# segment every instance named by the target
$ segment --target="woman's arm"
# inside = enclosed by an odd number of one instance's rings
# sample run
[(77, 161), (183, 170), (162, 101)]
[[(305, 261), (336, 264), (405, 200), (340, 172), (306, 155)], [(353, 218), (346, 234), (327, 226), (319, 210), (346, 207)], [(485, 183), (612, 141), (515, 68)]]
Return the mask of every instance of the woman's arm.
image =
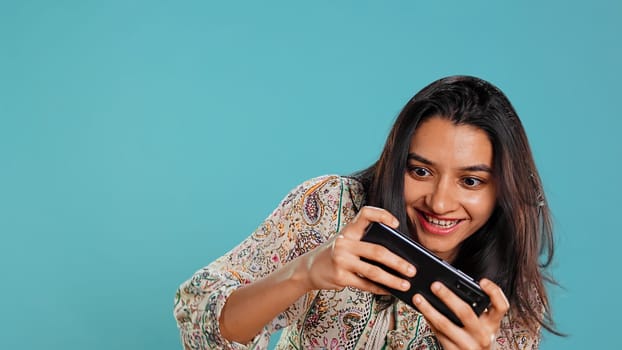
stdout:
[(301, 296), (309, 291), (323, 289), (339, 290), (348, 286), (378, 294), (387, 294), (384, 290), (372, 281), (397, 289), (406, 290), (410, 287), (408, 282), (391, 274), (376, 266), (362, 261), (361, 257), (379, 261), (404, 275), (414, 276), (415, 268), (407, 262), (383, 247), (369, 243), (359, 241), (370, 222), (380, 222), (393, 227), (399, 226), (397, 220), (388, 212), (380, 208), (364, 207), (352, 222), (347, 225), (338, 235), (319, 247), (301, 256), (264, 278), (241, 288), (232, 293), (224, 307), (220, 320), (220, 329), (225, 338), (246, 344), (261, 330), (263, 326), (284, 310)]
[[(250, 237), (224, 256), (199, 271), (179, 288), (176, 299), (175, 312), (184, 345), (188, 348), (244, 348), (243, 343), (265, 346), (269, 340), (270, 331), (265, 327), (272, 321), (281, 327), (286, 326), (305, 312), (306, 301), (319, 289), (339, 289), (350, 286), (378, 293), (383, 291), (366, 278), (400, 289), (404, 288), (403, 281), (385, 272), (376, 266), (362, 262), (360, 256), (380, 261), (406, 275), (412, 275), (414, 270), (408, 263), (381, 247), (358, 241), (369, 221), (380, 221), (392, 226), (396, 224), (392, 215), (382, 209), (364, 207), (350, 224), (343, 228), (340, 235), (335, 235), (337, 212), (339, 208), (340, 177), (318, 179), (305, 183), (289, 194), (275, 211)], [(307, 224), (302, 213), (305, 196), (317, 196), (324, 211), (323, 217), (312, 225)]]
[(261, 330), (265, 325), (297, 301), (301, 296), (310, 291), (304, 284), (304, 272), (300, 270), (300, 265), (297, 261), (293, 261), (265, 277), (233, 291), (227, 300), (220, 317), (220, 332), (224, 338), (243, 344), (249, 343)]
[[(262, 278), (279, 269), (283, 264), (299, 255), (296, 245), (297, 240), (306, 239), (311, 246), (317, 246), (326, 239), (312, 234), (302, 220), (300, 201), (311, 188), (324, 179), (315, 179), (304, 183), (290, 192), (279, 205), (255, 231), (235, 248), (200, 270), (180, 286), (177, 292), (174, 311), (180, 331), (183, 344), (187, 348), (197, 349), (218, 348), (230, 349), (245, 348), (242, 344), (232, 342), (222, 336), (219, 323), (225, 303), (233, 292)], [(267, 346), (271, 329), (279, 328), (288, 325), (290, 320), (283, 316), (259, 335), (252, 343), (260, 348)], [(295, 316), (302, 311), (293, 304), (286, 316)], [(317, 225), (326, 225), (322, 221)]]

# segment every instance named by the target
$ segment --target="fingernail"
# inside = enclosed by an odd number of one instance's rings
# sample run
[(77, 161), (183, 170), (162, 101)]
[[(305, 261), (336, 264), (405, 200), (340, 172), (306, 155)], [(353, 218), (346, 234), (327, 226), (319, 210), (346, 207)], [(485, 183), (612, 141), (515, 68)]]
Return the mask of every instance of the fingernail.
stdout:
[(393, 226), (395, 226), (395, 227), (399, 226), (399, 221), (396, 219), (394, 219), (393, 222)]
[(431, 286), (431, 288), (432, 290), (437, 292), (438, 291), (441, 289), (441, 284), (438, 282), (434, 282)]
[(401, 284), (403, 290), (406, 291), (410, 288), (410, 283), (406, 281), (402, 281)]
[(414, 300), (415, 304), (419, 305), (420, 304), (422, 303), (422, 300), (420, 295), (418, 294), (414, 296)]
[(412, 266), (408, 266), (407, 271), (408, 276), (414, 276), (415, 272), (416, 272), (414, 267)]

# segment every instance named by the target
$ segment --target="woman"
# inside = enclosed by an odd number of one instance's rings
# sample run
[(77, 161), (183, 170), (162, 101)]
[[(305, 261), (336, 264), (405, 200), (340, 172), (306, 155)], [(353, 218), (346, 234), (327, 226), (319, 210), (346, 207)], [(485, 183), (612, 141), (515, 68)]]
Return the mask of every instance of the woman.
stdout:
[[(474, 77), (454, 76), (439, 80), (424, 88), (407, 103), (394, 124), (379, 160), (369, 168), (350, 177), (326, 176), (307, 181), (289, 193), (277, 208), (253, 234), (233, 250), (198, 272), (180, 287), (176, 296), (175, 313), (185, 347), (190, 349), (223, 348), (266, 348), (271, 333), (284, 328), (277, 349), (321, 348), (334, 349), (389, 349), (538, 348), (541, 326), (554, 332), (544, 282), (553, 251), (551, 221), (548, 207), (523, 127), (511, 104), (501, 91), (489, 83)], [(380, 222), (404, 232), (444, 259), (476, 279), (491, 299), (491, 306), (480, 316), (438, 281), (430, 288), (458, 317), (464, 326), (460, 327), (443, 316), (420, 295), (415, 295), (413, 301), (420, 312), (389, 295), (379, 284), (404, 291), (409, 288), (408, 281), (381, 269), (360, 258), (375, 260), (406, 276), (415, 276), (415, 267), (381, 246), (359, 241), (370, 222)], [(541, 251), (548, 253), (545, 265), (538, 264)]]

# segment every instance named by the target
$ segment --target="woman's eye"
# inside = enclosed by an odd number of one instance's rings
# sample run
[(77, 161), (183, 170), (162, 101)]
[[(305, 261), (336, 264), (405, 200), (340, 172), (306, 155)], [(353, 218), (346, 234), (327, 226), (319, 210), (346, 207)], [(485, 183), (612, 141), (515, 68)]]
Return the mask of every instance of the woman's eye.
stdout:
[(430, 176), (430, 172), (426, 169), (421, 167), (411, 167), (411, 172), (417, 176), (420, 177)]
[(483, 181), (476, 178), (470, 177), (466, 177), (468, 178), (464, 178), (463, 181), (464, 185), (468, 187), (476, 187), (481, 184), (483, 183)]

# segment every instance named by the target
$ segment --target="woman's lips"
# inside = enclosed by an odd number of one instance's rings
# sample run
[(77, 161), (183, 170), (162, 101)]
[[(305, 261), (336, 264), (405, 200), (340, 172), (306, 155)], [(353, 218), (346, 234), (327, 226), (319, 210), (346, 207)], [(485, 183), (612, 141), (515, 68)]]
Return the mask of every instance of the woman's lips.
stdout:
[[(419, 222), (424, 230), (432, 234), (441, 235), (448, 235), (452, 233), (459, 227), (463, 220), (458, 219), (450, 220), (444, 219), (440, 219), (431, 215), (427, 215), (419, 210), (416, 210), (417, 215)], [(429, 222), (426, 216), (432, 219), (435, 223)]]

